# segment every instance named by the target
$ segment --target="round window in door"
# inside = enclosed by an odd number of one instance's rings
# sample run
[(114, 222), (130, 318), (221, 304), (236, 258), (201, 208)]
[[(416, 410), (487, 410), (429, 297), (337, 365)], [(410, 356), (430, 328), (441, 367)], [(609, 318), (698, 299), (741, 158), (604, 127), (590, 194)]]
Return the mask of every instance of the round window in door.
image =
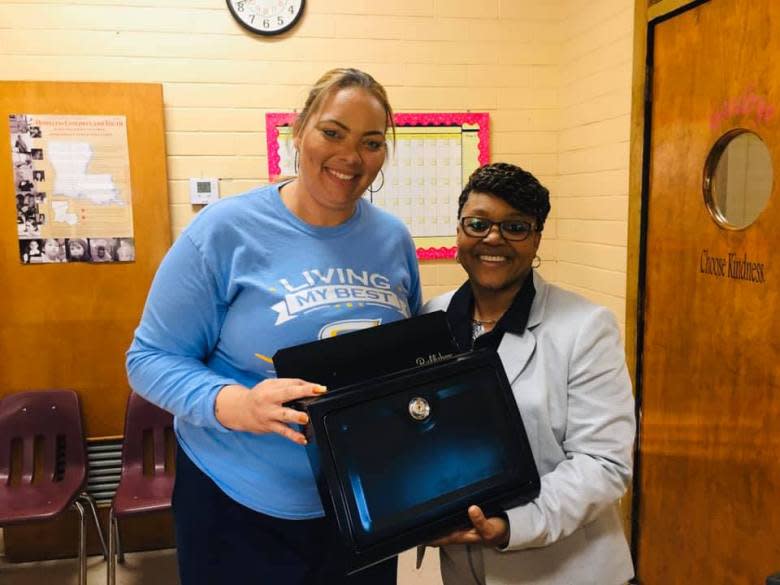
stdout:
[(746, 228), (756, 220), (766, 206), (772, 190), (773, 182), (773, 172), (771, 155), (763, 140), (754, 132), (743, 129), (734, 129), (720, 137), (711, 150), (706, 161), (704, 173), (704, 196), (706, 205), (714, 220), (724, 228), (737, 230)]

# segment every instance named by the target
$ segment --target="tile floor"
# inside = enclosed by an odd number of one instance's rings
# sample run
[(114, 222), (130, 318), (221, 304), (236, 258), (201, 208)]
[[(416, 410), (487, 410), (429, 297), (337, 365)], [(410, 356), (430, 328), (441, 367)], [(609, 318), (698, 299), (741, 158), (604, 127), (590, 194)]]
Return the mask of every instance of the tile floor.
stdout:
[[(117, 585), (178, 585), (176, 566), (175, 549), (163, 550), (125, 554), (125, 565), (117, 565)], [(76, 558), (62, 560), (25, 563), (4, 563), (0, 555), (0, 585), (78, 585), (78, 567)], [(414, 568), (415, 558), (414, 551), (408, 551), (402, 554), (399, 560), (399, 572), (398, 585), (441, 585), (438, 569), (438, 556), (429, 550), (422, 569), (418, 571)], [(88, 559), (88, 584), (106, 583), (106, 565), (101, 556), (93, 556)]]

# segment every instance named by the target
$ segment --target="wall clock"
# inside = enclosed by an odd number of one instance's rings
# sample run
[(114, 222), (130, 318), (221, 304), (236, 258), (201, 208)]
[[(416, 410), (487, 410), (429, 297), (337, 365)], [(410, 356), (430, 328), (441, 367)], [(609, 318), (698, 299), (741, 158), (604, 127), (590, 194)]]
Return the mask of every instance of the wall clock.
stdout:
[(275, 35), (285, 32), (297, 23), (303, 12), (305, 0), (226, 0), (228, 8), (235, 19), (244, 27), (254, 33), (265, 35)]

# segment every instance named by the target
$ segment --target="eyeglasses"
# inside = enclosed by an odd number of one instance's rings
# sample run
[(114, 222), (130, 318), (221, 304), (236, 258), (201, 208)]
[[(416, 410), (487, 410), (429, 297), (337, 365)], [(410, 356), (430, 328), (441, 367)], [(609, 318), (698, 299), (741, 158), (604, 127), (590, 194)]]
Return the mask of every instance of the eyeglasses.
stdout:
[(487, 236), (494, 225), (498, 225), (500, 233), (505, 240), (512, 241), (522, 241), (526, 240), (531, 232), (535, 231), (534, 227), (528, 222), (520, 220), (507, 220), (496, 222), (485, 218), (473, 216), (465, 216), (460, 219), (460, 224), (465, 234), (470, 237), (479, 238), (483, 238)]

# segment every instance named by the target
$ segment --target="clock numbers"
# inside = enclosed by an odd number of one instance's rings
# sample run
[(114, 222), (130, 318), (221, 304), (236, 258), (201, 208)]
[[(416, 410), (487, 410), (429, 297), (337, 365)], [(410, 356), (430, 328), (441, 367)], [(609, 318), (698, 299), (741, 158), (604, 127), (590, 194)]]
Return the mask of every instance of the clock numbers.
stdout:
[(304, 8), (305, 0), (225, 0), (234, 18), (247, 29), (257, 33), (269, 35), (281, 33), (289, 29), (298, 21)]

